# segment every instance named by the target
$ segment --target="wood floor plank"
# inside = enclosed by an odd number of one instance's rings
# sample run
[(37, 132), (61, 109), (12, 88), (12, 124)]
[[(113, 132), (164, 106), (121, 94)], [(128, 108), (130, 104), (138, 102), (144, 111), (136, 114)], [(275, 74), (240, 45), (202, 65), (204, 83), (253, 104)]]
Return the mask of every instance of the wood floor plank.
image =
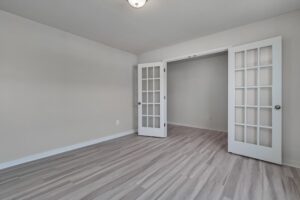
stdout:
[(232, 154), (227, 152), (227, 134), (222, 132), (193, 128), (172, 125), (168, 127), (168, 138), (154, 138), (131, 135), (51, 157), (0, 171), (0, 199), (47, 200), (75, 200), (79, 199), (90, 200), (120, 200), (132, 200), (136, 199), (143, 200), (157, 199), (162, 200), (168, 199), (175, 200), (195, 199), (244, 200), (263, 200), (267, 199), (300, 200), (300, 170), (292, 167), (282, 166)]

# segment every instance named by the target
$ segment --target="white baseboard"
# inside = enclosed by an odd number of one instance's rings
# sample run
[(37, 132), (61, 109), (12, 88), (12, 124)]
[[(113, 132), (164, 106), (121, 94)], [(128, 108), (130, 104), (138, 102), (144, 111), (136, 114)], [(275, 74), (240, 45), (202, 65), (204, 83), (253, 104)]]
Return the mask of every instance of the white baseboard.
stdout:
[(55, 149), (40, 153), (32, 155), (31, 155), (18, 159), (2, 163), (0, 163), (0, 170), (4, 169), (18, 165), (26, 163), (44, 158), (52, 156), (66, 152), (77, 149), (85, 147), (92, 145), (110, 140), (128, 135), (132, 134), (136, 132), (136, 130), (132, 129), (127, 131), (118, 133), (112, 135), (106, 136), (96, 139), (80, 143), (68, 146)]
[[(107, 141), (121, 137), (135, 133), (136, 133), (136, 129), (131, 129), (131, 130), (103, 137), (97, 139), (84, 142), (60, 148), (55, 149), (41, 153), (36, 154), (24, 157), (16, 160), (10, 161), (4, 163), (0, 163), (0, 170), (26, 163), (44, 158), (45, 158), (56, 155), (73, 150), (74, 150), (92, 145)], [(298, 168), (300, 169), (300, 163), (296, 161), (285, 161), (282, 165)], [(168, 122), (168, 124), (173, 125), (183, 126), (202, 129), (213, 130), (209, 128), (198, 127), (193, 125), (177, 123), (173, 122)], [(215, 131), (226, 132), (228, 131), (215, 130)]]
[(209, 128), (204, 127), (200, 127), (195, 125), (180, 123), (172, 122), (168, 122), (168, 124), (172, 125), (183, 126), (187, 127), (196, 128), (215, 131), (222, 132), (228, 133), (227, 132), (229, 131), (225, 130), (220, 130)]
[(300, 162), (298, 161), (293, 161), (289, 160), (284, 162), (283, 161), (283, 165), (291, 167), (298, 168), (300, 169)]

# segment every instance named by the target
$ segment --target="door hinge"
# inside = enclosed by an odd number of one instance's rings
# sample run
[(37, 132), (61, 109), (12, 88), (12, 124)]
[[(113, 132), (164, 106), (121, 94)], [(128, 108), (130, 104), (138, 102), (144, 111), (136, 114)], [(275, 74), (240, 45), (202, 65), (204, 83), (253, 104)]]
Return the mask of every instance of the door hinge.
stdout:
[(166, 123), (164, 123), (164, 127), (166, 127)]
[(164, 96), (164, 99), (166, 99), (166, 96)]
[(166, 72), (166, 69), (164, 67), (164, 72)]

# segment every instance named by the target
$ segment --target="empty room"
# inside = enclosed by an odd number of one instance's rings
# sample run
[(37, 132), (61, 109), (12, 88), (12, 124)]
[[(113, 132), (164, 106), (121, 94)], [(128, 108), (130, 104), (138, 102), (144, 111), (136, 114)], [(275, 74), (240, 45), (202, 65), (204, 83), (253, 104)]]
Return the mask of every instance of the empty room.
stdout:
[(300, 200), (300, 89), (300, 0), (229, 0), (225, 1), (207, 0), (84, 0), (0, 0), (0, 200), (17, 200), (149, 200), (153, 199), (188, 200)]

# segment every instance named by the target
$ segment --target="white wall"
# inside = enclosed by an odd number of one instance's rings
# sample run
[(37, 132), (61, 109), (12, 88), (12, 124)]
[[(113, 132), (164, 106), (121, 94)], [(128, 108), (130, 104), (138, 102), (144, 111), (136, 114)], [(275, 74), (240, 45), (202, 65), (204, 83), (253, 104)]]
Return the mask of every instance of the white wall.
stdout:
[[(25, 156), (86, 141), (129, 130), (134, 128), (133, 115), (133, 67), (137, 62), (136, 56), (47, 26), (1, 11), (0, 12), (0, 119), (0, 163), (16, 159)], [(116, 126), (115, 121), (120, 119), (120, 125)]]
[(228, 88), (227, 86), (228, 80), (228, 57), (226, 52), (221, 54), (216, 54), (209, 56), (199, 57), (199, 58), (180, 61), (168, 63), (167, 86), (168, 88), (167, 93), (168, 109), (167, 107), (168, 115), (168, 122), (171, 123), (223, 131), (227, 131)]
[(236, 45), (264, 39), (280, 35), (283, 37), (283, 159), (285, 163), (296, 165), (300, 166), (300, 150), (299, 146), (300, 136), (299, 128), (300, 110), (299, 101), (300, 103), (300, 77), (299, 79), (300, 69), (299, 65), (300, 61), (300, 10), (293, 12), (270, 19), (232, 29), (193, 40), (145, 53), (139, 56), (139, 62), (149, 62), (162, 60), (189, 54), (223, 47)]

